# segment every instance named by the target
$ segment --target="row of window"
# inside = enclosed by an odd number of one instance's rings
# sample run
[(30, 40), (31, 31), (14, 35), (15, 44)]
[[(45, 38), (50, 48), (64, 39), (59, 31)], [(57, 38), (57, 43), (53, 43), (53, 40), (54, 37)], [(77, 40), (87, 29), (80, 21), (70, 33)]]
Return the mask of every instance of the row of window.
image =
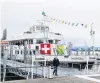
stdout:
[[(15, 50), (15, 54), (19, 54), (23, 55), (24, 53), (24, 51), (22, 50), (18, 51), (20, 50)], [(31, 51), (26, 51), (26, 54), (32, 55), (33, 53), (35, 56), (35, 50), (29, 50)]]
[[(27, 40), (19, 41), (12, 41), (8, 44), (13, 45), (24, 45), (24, 42), (26, 41), (28, 45), (29, 44), (33, 44), (33, 39), (29, 39), (31, 40)], [(36, 44), (39, 44), (44, 43), (44, 40), (36, 40)], [(53, 40), (48, 40), (48, 43), (53, 44)], [(59, 40), (55, 40), (56, 45), (57, 44)]]
[(49, 27), (48, 26), (44, 27), (43, 25), (43, 27), (39, 26), (34, 26), (30, 28), (30, 31), (40, 30), (43, 31), (49, 31)]

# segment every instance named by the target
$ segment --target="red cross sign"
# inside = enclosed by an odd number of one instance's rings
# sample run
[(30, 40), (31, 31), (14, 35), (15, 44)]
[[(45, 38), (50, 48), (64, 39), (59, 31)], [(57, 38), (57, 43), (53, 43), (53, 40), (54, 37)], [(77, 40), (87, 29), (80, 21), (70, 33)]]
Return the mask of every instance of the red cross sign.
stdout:
[(40, 53), (43, 54), (51, 54), (51, 45), (49, 44), (40, 44)]

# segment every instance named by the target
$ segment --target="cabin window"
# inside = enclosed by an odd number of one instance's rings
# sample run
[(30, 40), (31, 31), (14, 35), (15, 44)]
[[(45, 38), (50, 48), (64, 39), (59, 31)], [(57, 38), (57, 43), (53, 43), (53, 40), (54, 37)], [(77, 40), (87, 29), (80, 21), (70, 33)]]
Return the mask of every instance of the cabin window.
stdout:
[(51, 44), (53, 44), (53, 40), (49, 40), (47, 41)]
[(21, 54), (23, 54), (23, 51), (21, 49)]
[(46, 26), (45, 31), (49, 31), (49, 27), (47, 27)]
[(33, 50), (33, 54), (35, 55), (35, 50)]
[(32, 26), (31, 31), (35, 31), (35, 27), (33, 27)]
[(32, 55), (32, 52), (30, 50), (29, 54)]
[(19, 54), (19, 51), (17, 51), (17, 54)]
[(40, 30), (40, 27), (38, 26), (35, 28), (38, 30)]
[(55, 44), (59, 44), (57, 43), (61, 40), (55, 40)]
[(40, 44), (43, 43), (43, 40), (38, 40), (37, 39), (36, 44)]
[(31, 38), (29, 41), (29, 44), (33, 44), (33, 40)]
[(24, 45), (24, 41), (21, 41), (21, 45)]
[(17, 51), (15, 49), (15, 54), (17, 54)]
[(43, 27), (41, 27), (41, 31), (45, 31), (45, 28)]
[(19, 51), (17, 50), (15, 50), (15, 54), (19, 54)]

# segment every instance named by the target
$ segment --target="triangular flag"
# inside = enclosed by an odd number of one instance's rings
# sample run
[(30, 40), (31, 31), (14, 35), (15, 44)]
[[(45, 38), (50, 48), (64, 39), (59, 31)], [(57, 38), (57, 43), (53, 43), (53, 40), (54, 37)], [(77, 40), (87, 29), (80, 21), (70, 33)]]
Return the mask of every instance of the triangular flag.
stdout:
[(61, 22), (64, 23), (64, 21)]
[(43, 10), (42, 15), (46, 16), (45, 12)]
[(86, 23), (85, 27), (86, 29), (88, 25)]
[(78, 23), (75, 25), (78, 26), (80, 24)]
[(70, 23), (69, 21), (68, 26)]
[(82, 24), (81, 24), (82, 26), (84, 25)]
[(74, 26), (74, 23), (72, 23), (72, 26)]
[(64, 23), (67, 24), (67, 22)]

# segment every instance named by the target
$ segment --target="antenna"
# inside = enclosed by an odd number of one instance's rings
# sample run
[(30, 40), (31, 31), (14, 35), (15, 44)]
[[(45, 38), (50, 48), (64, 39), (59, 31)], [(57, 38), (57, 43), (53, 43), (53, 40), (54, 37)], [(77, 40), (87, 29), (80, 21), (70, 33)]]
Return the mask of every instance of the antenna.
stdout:
[[(46, 12), (45, 14), (44, 9), (42, 13), (43, 19), (44, 20), (36, 20), (40, 23), (42, 23), (40, 24), (46, 26), (46, 22), (51, 22), (53, 21), (48, 21), (47, 19)], [(44, 35), (45, 41), (47, 44), (48, 34), (48, 30), (44, 29), (43, 33), (44, 31)]]

